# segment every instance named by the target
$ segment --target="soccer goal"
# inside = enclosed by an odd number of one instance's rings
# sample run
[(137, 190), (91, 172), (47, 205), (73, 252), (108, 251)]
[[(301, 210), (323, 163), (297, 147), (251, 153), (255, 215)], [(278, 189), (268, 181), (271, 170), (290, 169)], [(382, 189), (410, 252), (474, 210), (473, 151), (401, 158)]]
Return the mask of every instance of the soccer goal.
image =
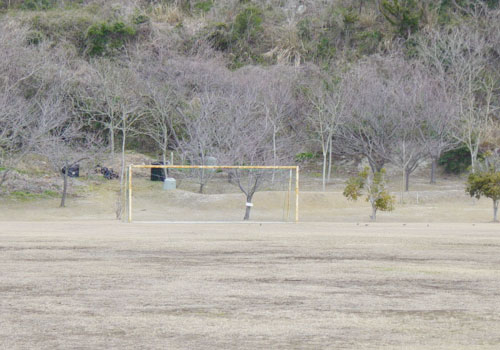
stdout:
[(204, 166), (190, 165), (130, 165), (128, 169), (127, 214), (129, 222), (280, 222), (299, 222), (299, 166), (230, 166), (208, 165)]

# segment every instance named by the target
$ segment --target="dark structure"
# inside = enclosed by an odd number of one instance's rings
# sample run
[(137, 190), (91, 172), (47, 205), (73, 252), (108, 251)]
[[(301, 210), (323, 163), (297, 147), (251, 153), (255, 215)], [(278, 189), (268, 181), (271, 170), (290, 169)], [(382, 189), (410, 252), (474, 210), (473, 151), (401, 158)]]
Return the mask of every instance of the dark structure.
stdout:
[[(68, 170), (68, 177), (74, 178), (78, 178), (79, 176), (79, 164), (75, 164), (75, 165), (70, 166)], [(64, 175), (66, 172), (66, 167), (63, 167), (61, 170), (61, 171)]]
[[(159, 181), (164, 182), (164, 181), (166, 177), (166, 169), (160, 168), (151, 168), (151, 181)], [(163, 162), (155, 162), (151, 164), (154, 165), (167, 165)]]

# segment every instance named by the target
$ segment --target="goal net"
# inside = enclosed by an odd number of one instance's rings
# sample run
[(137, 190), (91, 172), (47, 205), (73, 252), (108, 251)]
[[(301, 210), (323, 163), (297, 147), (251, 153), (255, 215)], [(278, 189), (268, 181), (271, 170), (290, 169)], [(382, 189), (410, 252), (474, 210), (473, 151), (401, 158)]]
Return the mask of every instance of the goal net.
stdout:
[(298, 222), (299, 167), (295, 166), (191, 166), (161, 165), (129, 165), (128, 172), (127, 213), (129, 222), (236, 222), (240, 221), (261, 222)]

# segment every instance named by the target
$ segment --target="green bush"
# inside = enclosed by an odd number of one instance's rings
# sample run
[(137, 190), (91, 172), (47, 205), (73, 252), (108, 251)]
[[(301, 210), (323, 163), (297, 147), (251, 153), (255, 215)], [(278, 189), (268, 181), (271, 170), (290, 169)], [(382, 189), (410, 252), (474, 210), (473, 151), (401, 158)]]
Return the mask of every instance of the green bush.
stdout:
[(465, 146), (443, 153), (439, 160), (439, 165), (443, 166), (446, 173), (453, 174), (460, 174), (466, 171), (471, 165), (471, 158), (469, 149)]
[(230, 47), (231, 43), (231, 39), (228, 25), (224, 23), (215, 23), (212, 28), (208, 29), (208, 35), (206, 36), (208, 41), (213, 48), (220, 51), (226, 51)]
[(263, 15), (262, 11), (258, 8), (254, 7), (247, 7), (236, 16), (233, 26), (233, 31), (234, 39), (237, 40), (242, 39), (251, 40), (255, 39), (258, 33), (262, 31)]
[(416, 0), (382, 0), (380, 7), (380, 11), (389, 23), (394, 26), (399, 36), (406, 38), (411, 34), (417, 32), (420, 26), (420, 23), (423, 17), (423, 11), (419, 6), (419, 2)]
[(383, 36), (381, 32), (377, 30), (371, 31), (363, 31), (355, 34), (355, 40), (357, 44), (358, 49), (361, 54), (368, 54), (366, 55), (372, 54), (376, 52), (379, 45), (383, 38)]
[(302, 152), (304, 153), (300, 153), (295, 156), (295, 160), (298, 162), (310, 161), (316, 157), (316, 154), (315, 154), (311, 152)]
[(495, 167), (491, 167), (488, 169), (484, 169), (475, 173), (471, 173), (468, 178), (466, 192), (472, 197), (479, 199), (482, 197), (486, 197), (492, 199), (493, 203), (493, 220), (498, 223), (498, 210), (500, 198), (500, 172)]
[(43, 40), (44, 35), (40, 31), (34, 30), (32, 31), (31, 31), (27, 34), (26, 41), (28, 45), (36, 45), (40, 44)]
[(135, 28), (120, 21), (112, 23), (106, 23), (104, 22), (90, 26), (87, 31), (86, 36), (87, 45), (86, 52), (88, 56), (99, 56), (108, 55), (117, 50), (122, 49), (127, 41), (135, 36), (137, 32)]
[(142, 24), (147, 23), (151, 20), (150, 19), (147, 15), (141, 14), (135, 14), (132, 19), (132, 23), (138, 25)]
[(364, 189), (366, 193), (366, 201), (370, 203), (372, 208), (372, 214), (370, 217), (372, 221), (376, 220), (377, 211), (394, 211), (395, 199), (388, 191), (385, 176), (386, 172), (384, 168), (380, 172), (371, 173), (368, 166), (356, 176), (349, 178), (346, 184), (343, 194), (347, 199), (355, 201), (359, 199), (363, 194)]
[(332, 44), (329, 38), (325, 36), (324, 36), (319, 39), (316, 50), (316, 55), (315, 53), (316, 58), (323, 59), (328, 59), (334, 57), (336, 53), (336, 48)]
[(20, 6), (21, 9), (32, 10), (45, 10), (53, 8), (56, 4), (56, 1), (52, 0), (24, 0)]
[(259, 52), (259, 37), (263, 30), (262, 26), (263, 18), (263, 11), (255, 7), (247, 7), (240, 12), (235, 18), (233, 23), (229, 25), (225, 23), (215, 23), (208, 28), (204, 35), (206, 39), (214, 49), (221, 51), (229, 51), (232, 55), (232, 61), (228, 68), (237, 69), (249, 63), (259, 64), (263, 64), (264, 60), (262, 56)]
[(300, 20), (297, 24), (297, 31), (298, 35), (301, 40), (308, 40), (308, 41), (312, 39), (312, 35), (311, 24), (310, 20), (308, 18), (304, 18), (306, 19)]
[(205, 1), (201, 1), (195, 4), (194, 6), (195, 10), (205, 13), (209, 12), (213, 6), (213, 2), (212, 0), (209, 0)]

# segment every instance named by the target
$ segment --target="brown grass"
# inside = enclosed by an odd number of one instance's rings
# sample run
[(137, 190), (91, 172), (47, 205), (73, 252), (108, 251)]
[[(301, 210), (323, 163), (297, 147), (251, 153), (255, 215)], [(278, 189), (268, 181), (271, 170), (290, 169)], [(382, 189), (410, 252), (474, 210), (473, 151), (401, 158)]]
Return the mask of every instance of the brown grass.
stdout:
[(500, 268), (498, 227), (490, 224), (367, 224), (324, 224), (176, 225), (120, 224), (115, 222), (29, 223), (3, 223), (0, 229), (0, 349), (11, 349), (309, 349), (500, 349)]

